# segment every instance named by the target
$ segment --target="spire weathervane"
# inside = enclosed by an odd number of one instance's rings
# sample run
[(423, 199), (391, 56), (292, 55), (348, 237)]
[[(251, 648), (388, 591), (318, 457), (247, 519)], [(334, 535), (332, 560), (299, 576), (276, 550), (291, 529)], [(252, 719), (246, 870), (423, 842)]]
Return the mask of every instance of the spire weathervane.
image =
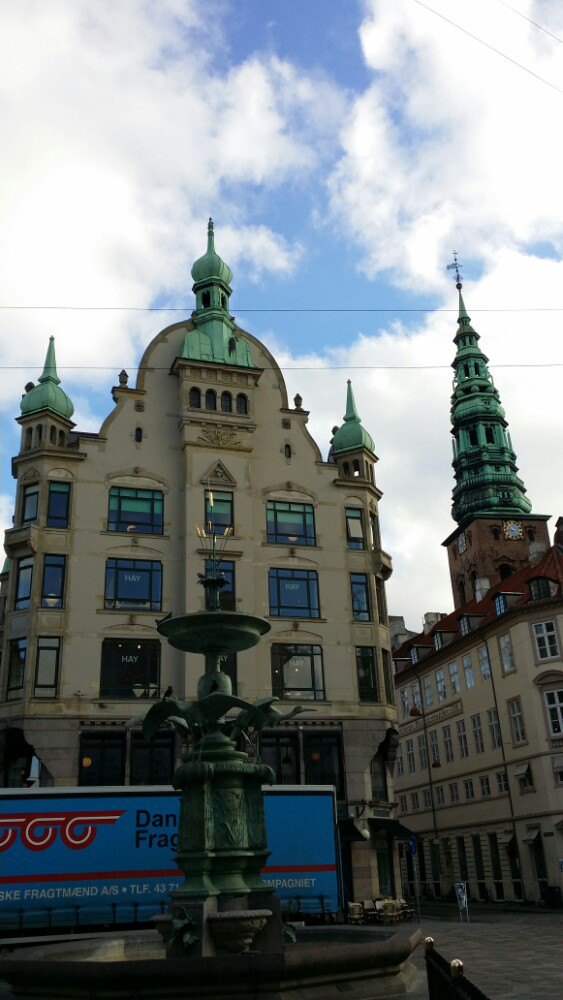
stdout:
[(462, 287), (461, 274), (461, 270), (463, 265), (458, 262), (457, 251), (453, 251), (453, 255), (454, 261), (447, 266), (447, 270), (451, 270), (455, 269), (456, 283), (456, 288), (460, 291)]

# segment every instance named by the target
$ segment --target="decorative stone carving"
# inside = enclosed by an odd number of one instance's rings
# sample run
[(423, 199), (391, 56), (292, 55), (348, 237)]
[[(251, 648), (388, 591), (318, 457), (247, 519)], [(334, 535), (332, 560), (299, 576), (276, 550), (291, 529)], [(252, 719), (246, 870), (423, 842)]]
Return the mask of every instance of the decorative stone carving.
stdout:
[(237, 432), (231, 428), (221, 427), (207, 427), (202, 429), (201, 434), (202, 439), (208, 443), (216, 447), (240, 447), (240, 441), (237, 440)]
[(257, 909), (255, 910), (242, 910), (224, 911), (214, 914), (210, 914), (208, 918), (210, 928), (216, 945), (219, 949), (233, 953), (247, 953), (255, 937), (264, 927), (268, 918), (272, 916), (272, 911), (265, 909)]
[(291, 427), (291, 421), (289, 418), (285, 417), (286, 418), (282, 418), (282, 428), (286, 429), (290, 429)]
[(212, 485), (221, 485), (236, 486), (236, 481), (220, 460), (210, 469), (206, 475), (202, 477), (201, 482), (207, 486)]
[(139, 412), (143, 412), (145, 408), (145, 405), (143, 401), (139, 400), (137, 400), (134, 405), (134, 409)]
[(40, 473), (38, 469), (34, 467), (30, 467), (21, 477), (21, 482), (25, 482), (31, 480), (40, 479)]

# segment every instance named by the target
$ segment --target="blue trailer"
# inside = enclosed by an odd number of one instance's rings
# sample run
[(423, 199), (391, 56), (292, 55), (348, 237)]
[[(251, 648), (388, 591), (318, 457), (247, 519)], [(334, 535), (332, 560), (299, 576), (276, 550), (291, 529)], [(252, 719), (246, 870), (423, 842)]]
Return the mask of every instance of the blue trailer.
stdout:
[[(179, 795), (169, 787), (114, 787), (7, 790), (0, 791), (0, 933), (37, 928), (60, 928), (143, 923), (166, 909), (169, 892), (183, 882), (174, 861), (177, 844)], [(273, 886), (284, 908), (298, 914), (336, 913), (340, 903), (336, 816), (334, 788), (326, 786), (276, 786), (265, 790), (265, 814), (270, 855), (263, 871), (264, 879)]]

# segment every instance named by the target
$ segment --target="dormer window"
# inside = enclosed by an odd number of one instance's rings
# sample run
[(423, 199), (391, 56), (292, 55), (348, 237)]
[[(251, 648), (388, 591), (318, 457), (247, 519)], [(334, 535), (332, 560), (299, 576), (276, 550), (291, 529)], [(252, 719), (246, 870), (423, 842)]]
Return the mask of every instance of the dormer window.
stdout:
[(434, 636), (434, 645), (436, 650), (440, 650), (442, 648), (443, 644), (443, 638), (441, 633), (437, 632)]
[(529, 581), (530, 600), (539, 600), (555, 596), (557, 589), (557, 584), (545, 577), (539, 577)]
[(410, 651), (411, 662), (414, 664), (417, 664), (419, 660), (419, 656), (418, 651), (414, 646)]
[(463, 636), (467, 635), (470, 631), (470, 626), (471, 628), (469, 616), (463, 615), (459, 620), (460, 627), (460, 631)]
[(494, 601), (494, 605), (497, 616), (500, 616), (505, 613), (507, 609), (507, 604), (506, 597), (503, 593), (495, 595)]

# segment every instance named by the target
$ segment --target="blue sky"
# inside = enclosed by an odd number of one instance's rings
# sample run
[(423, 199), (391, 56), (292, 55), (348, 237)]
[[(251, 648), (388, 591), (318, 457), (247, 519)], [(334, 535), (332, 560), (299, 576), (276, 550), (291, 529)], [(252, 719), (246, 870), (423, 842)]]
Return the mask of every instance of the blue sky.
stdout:
[(78, 428), (96, 431), (111, 406), (109, 390), (122, 366), (133, 374), (146, 342), (182, 313), (54, 308), (64, 306), (192, 306), (190, 266), (203, 249), (207, 216), (215, 218), (218, 250), (234, 269), (232, 307), (241, 325), (268, 343), (283, 366), (290, 393), (300, 392), (311, 411), (310, 428), (325, 453), (332, 427), (344, 413), (346, 378), (352, 377), (362, 419), (376, 441), (384, 543), (396, 566), (389, 588), (389, 609), (417, 627), (425, 610), (448, 610), (451, 605), (443, 540), (450, 532), (451, 460), (448, 419), (457, 295), (446, 266), (455, 248), (464, 262), (466, 301), (505, 405), (523, 479), (537, 512), (558, 515), (563, 486), (560, 407), (563, 217), (561, 206), (562, 144), (556, 127), (563, 101), (563, 10), (557, 0), (348, 0), (162, 0), (157, 5), (135, 0), (22, 0), (5, 5), (0, 43), (0, 84), (4, 145), (0, 169), (0, 304), (44, 307), (0, 311), (2, 451), (1, 511), (8, 525), (14, 500), (9, 458), (18, 446), (17, 416), (23, 385), (40, 374), (49, 334), (55, 334), (59, 373), (75, 404)]

